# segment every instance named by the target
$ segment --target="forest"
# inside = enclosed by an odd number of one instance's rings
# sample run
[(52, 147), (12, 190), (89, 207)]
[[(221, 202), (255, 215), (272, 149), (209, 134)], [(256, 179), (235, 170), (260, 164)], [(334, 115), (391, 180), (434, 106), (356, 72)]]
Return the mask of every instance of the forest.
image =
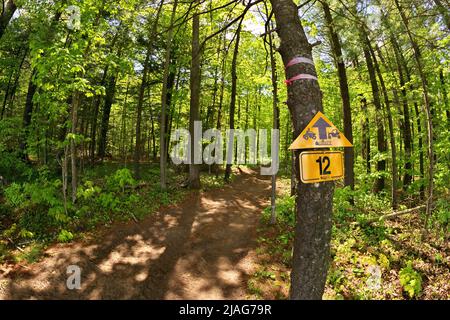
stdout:
[[(2, 0), (0, 10), (0, 299), (151, 299), (450, 300), (450, 130), (450, 0), (19, 0)], [(334, 152), (342, 163), (316, 161), (321, 169), (314, 183), (305, 182), (304, 154), (330, 155)], [(318, 140), (347, 139), (350, 146), (320, 146)], [(310, 138), (311, 147), (289, 148), (295, 140)], [(336, 167), (343, 172), (336, 178), (325, 178)], [(322, 114), (321, 122), (311, 127), (311, 119)]]

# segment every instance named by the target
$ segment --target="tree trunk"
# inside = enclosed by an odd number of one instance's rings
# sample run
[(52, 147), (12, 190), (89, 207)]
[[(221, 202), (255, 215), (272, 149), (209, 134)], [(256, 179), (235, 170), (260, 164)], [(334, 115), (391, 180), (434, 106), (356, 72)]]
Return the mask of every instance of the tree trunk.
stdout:
[(35, 70), (34, 69), (29, 81), (28, 88), (23, 116), (22, 124), (24, 129), (24, 136), (20, 146), (21, 151), (23, 156), (25, 160), (28, 160), (27, 150), (28, 142), (29, 127), (31, 123), (33, 110), (33, 101), (34, 95), (37, 91), (37, 87), (34, 83)]
[(198, 13), (194, 13), (192, 25), (192, 55), (190, 79), (190, 108), (189, 129), (191, 137), (191, 162), (189, 166), (189, 187), (193, 189), (198, 189), (201, 187), (200, 180), (200, 165), (195, 163), (196, 157), (202, 157), (196, 154), (195, 141), (195, 122), (200, 120), (199, 114), (200, 104), (200, 87), (201, 81), (200, 58), (201, 53), (200, 50), (199, 36), (200, 30), (200, 18)]
[[(236, 39), (231, 68), (231, 75), (232, 79), (231, 88), (230, 102), (229, 115), (229, 129), (234, 131), (235, 127), (235, 109), (236, 105), (237, 83), (237, 61), (239, 50), (240, 38), (242, 19), (239, 24), (236, 33)], [(228, 138), (226, 155), (227, 153), (227, 161), (224, 179), (228, 183), (231, 175), (232, 161), (232, 157), (234, 142), (234, 135), (230, 134)]]
[[(387, 148), (385, 139), (383, 123), (382, 118), (382, 108), (380, 99), (380, 95), (374, 67), (370, 51), (370, 43), (366, 35), (364, 33), (364, 54), (366, 62), (370, 80), (372, 90), (373, 98), (376, 114), (377, 138), (377, 145), (379, 153), (385, 153)], [(380, 176), (376, 181), (374, 188), (374, 192), (378, 193), (385, 188), (385, 180), (383, 176)], [(380, 173), (384, 172), (386, 168), (386, 160), (377, 160), (377, 172)]]
[(1, 39), (9, 23), (17, 8), (16, 3), (12, 0), (4, 0), (6, 1), (6, 3), (0, 16), (0, 39)]
[(165, 190), (167, 186), (166, 178), (167, 157), (166, 146), (167, 116), (167, 98), (168, 86), (169, 70), (171, 58), (172, 42), (173, 34), (173, 27), (172, 27), (175, 17), (178, 1), (174, 0), (170, 23), (171, 27), (170, 28), (166, 39), (167, 43), (165, 58), (163, 78), (163, 85), (161, 97), (161, 103), (160, 142), (160, 185), (161, 189)]
[(425, 75), (422, 63), (422, 59), (420, 49), (414, 39), (409, 27), (408, 21), (398, 1), (399, 0), (394, 0), (396, 6), (400, 15), (413, 49), (415, 62), (416, 62), (419, 75), (420, 76), (424, 99), (423, 112), (425, 115), (427, 126), (428, 157), (429, 161), (428, 170), (428, 183), (426, 205), (427, 205), (426, 212), (425, 228), (427, 228), (428, 220), (432, 213), (433, 193), (434, 158), (433, 141), (433, 127), (431, 111), (431, 99), (428, 93), (428, 86), (427, 79)]
[[(296, 221), (293, 260), (293, 269), (291, 275), (291, 286), (290, 295), (291, 299), (321, 299), (324, 291), (330, 255), (330, 247), (332, 220), (332, 202), (334, 187), (334, 183), (328, 182), (317, 184), (304, 184), (299, 180), (299, 152), (296, 152), (296, 173), (298, 181), (296, 203)], [(299, 18), (296, 4), (291, 0), (271, 0), (277, 24), (277, 32), (281, 40), (279, 51), (286, 66), (293, 57), (299, 56), (312, 59), (312, 46), (309, 44)], [(295, 81), (288, 89), (288, 99), (287, 103), (292, 117), (295, 133), (298, 136), (316, 113), (323, 110), (322, 101), (322, 95), (317, 81), (308, 79)], [(290, 78), (300, 73), (316, 75), (315, 69), (312, 65), (301, 64), (290, 67), (286, 71), (286, 77)]]
[(397, 68), (399, 76), (399, 81), (401, 89), (403, 109), (403, 134), (405, 154), (405, 171), (403, 179), (403, 184), (404, 188), (410, 185), (412, 181), (412, 172), (411, 174), (412, 166), (411, 162), (412, 146), (412, 138), (409, 109), (406, 89), (406, 85), (402, 67), (401, 59), (399, 51), (398, 44), (396, 44), (396, 40), (392, 37), (394, 45), (394, 51), (396, 56), (397, 64)]
[[(325, 18), (329, 31), (329, 36), (335, 62), (338, 72), (339, 82), (343, 108), (344, 126), (344, 135), (352, 144), (353, 142), (352, 117), (351, 112), (350, 97), (347, 76), (345, 64), (343, 58), (341, 43), (335, 28), (329, 6), (326, 1), (322, 1)], [(344, 148), (345, 160), (345, 177), (344, 182), (345, 186), (350, 186), (353, 191), (354, 189), (354, 148)]]
[[(278, 79), (276, 61), (274, 53), (273, 35), (270, 33), (268, 37), (269, 41), (269, 51), (271, 67), (271, 76), (273, 92), (273, 98), (272, 96), (273, 106), (273, 129), (279, 130), (280, 126), (280, 112), (278, 104), (278, 85), (277, 83)], [(275, 174), (271, 176), (271, 224), (276, 224), (276, 195), (277, 175)], [(279, 150), (275, 151), (279, 153)], [(274, 160), (272, 158), (272, 163)]]
[(99, 143), (98, 154), (99, 158), (103, 160), (106, 154), (107, 142), (107, 135), (109, 127), (109, 123), (110, 115), (116, 89), (116, 76), (114, 75), (110, 77), (106, 90), (106, 95), (104, 104), (103, 108), (102, 119), (100, 134), (100, 139)]
[(448, 128), (450, 125), (450, 108), (447, 90), (446, 88), (446, 84), (443, 72), (443, 71), (442, 67), (439, 72), (439, 75), (442, 93), (442, 97), (446, 114), (447, 126)]
[(71, 110), (71, 132), (72, 136), (70, 140), (70, 146), (71, 168), (71, 172), (72, 194), (72, 203), (76, 203), (77, 191), (77, 162), (76, 164), (77, 156), (76, 140), (77, 129), (78, 115), (78, 111), (80, 104), (81, 95), (80, 91), (76, 90), (73, 95)]
[(145, 90), (148, 83), (149, 63), (154, 43), (153, 42), (157, 32), (157, 28), (159, 19), (162, 9), (165, 0), (161, 0), (156, 16), (150, 36), (149, 36), (147, 49), (142, 78), (141, 85), (140, 85), (136, 117), (136, 128), (134, 156), (134, 173), (135, 179), (140, 179), (141, 176), (140, 171), (140, 163), (142, 147), (141, 127), (142, 117), (142, 113), (144, 100)]
[(361, 108), (364, 115), (364, 119), (362, 125), (362, 158), (366, 160), (366, 170), (367, 174), (371, 174), (371, 147), (370, 136), (369, 117), (368, 112), (367, 99), (363, 96), (362, 95), (360, 102), (361, 100)]
[(384, 99), (385, 104), (385, 108), (387, 115), (388, 124), (390, 140), (391, 154), (392, 185), (391, 188), (391, 200), (393, 210), (397, 209), (397, 185), (398, 181), (397, 164), (397, 157), (395, 140), (393, 124), (391, 108), (387, 89), (385, 84), (384, 79), (379, 66), (376, 55), (371, 46), (369, 48), (373, 57), (373, 61), (380, 83)]

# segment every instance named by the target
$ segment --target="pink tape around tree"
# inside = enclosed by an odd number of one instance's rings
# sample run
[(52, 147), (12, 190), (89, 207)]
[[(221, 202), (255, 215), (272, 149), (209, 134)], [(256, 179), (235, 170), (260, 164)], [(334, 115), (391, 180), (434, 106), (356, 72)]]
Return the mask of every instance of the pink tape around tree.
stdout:
[(294, 81), (299, 80), (303, 80), (301, 79), (308, 80), (314, 80), (318, 81), (318, 78), (314, 76), (307, 74), (299, 74), (287, 80), (285, 80), (285, 84), (289, 86), (289, 85), (293, 84)]
[(289, 67), (297, 64), (304, 63), (314, 65), (314, 61), (308, 58), (302, 57), (294, 57), (293, 59), (289, 61), (285, 68), (287, 69)]

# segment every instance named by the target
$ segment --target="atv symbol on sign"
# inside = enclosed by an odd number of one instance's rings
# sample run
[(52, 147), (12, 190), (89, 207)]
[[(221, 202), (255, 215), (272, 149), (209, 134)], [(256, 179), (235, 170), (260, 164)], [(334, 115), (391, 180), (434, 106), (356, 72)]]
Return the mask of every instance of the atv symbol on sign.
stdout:
[(316, 134), (309, 129), (308, 129), (306, 133), (304, 134), (303, 138), (306, 140), (310, 139), (309, 138), (313, 140), (317, 139), (316, 138)]
[(340, 138), (340, 134), (338, 130), (336, 129), (332, 130), (328, 135), (328, 139), (335, 138), (341, 139)]

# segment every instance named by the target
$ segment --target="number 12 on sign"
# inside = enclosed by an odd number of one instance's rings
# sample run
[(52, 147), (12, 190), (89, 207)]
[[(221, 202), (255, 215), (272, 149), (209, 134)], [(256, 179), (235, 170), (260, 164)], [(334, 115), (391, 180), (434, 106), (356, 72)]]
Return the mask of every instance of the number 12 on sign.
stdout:
[(344, 164), (343, 166), (344, 159), (343, 152), (335, 151), (309, 151), (300, 153), (300, 176), (303, 183), (312, 183), (336, 180), (343, 178), (344, 174)]

